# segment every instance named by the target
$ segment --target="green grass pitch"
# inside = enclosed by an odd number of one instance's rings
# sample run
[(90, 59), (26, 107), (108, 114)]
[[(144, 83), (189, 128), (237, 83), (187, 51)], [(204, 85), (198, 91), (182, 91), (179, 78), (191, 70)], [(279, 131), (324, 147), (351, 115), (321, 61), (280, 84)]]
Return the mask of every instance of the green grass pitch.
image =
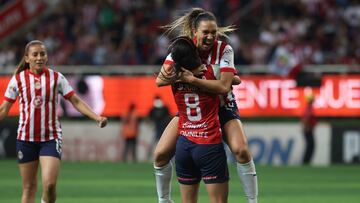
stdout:
[[(152, 164), (148, 163), (130, 164), (131, 163), (73, 162), (69, 162), (63, 161), (57, 189), (57, 203), (157, 203)], [(257, 169), (259, 185), (259, 203), (360, 203), (360, 165), (342, 166), (320, 167), (274, 167), (257, 165)], [(21, 189), (21, 182), (16, 160), (0, 160), (0, 203), (16, 203), (20, 202)], [(231, 175), (229, 197), (229, 203), (246, 203), (241, 186), (235, 171), (235, 165), (229, 166)], [(174, 177), (172, 197), (176, 202), (180, 202), (180, 194), (176, 180)], [(199, 203), (205, 203), (209, 202), (203, 183), (200, 188)], [(40, 202), (41, 182), (39, 182), (37, 198), (36, 202)]]

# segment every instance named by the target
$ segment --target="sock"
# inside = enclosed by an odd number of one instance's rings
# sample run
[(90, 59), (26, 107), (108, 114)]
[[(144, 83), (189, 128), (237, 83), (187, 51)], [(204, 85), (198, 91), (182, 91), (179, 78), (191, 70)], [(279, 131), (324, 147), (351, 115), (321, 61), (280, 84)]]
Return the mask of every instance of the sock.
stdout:
[(154, 171), (156, 182), (156, 186), (158, 197), (159, 203), (170, 203), (174, 202), (170, 199), (171, 188), (172, 170), (172, 165), (171, 160), (169, 163), (161, 167), (156, 167), (154, 164)]
[(42, 198), (41, 199), (41, 203), (46, 203)]
[(237, 172), (243, 186), (245, 194), (248, 200), (248, 203), (257, 203), (258, 189), (256, 172), (255, 167), (253, 160), (245, 164), (237, 163)]

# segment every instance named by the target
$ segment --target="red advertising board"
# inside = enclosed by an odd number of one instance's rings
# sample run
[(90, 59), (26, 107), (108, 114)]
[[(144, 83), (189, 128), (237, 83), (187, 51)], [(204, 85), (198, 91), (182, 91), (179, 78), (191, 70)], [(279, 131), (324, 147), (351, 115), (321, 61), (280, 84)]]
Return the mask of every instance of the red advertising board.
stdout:
[[(316, 115), (323, 117), (360, 117), (360, 75), (329, 75), (322, 78), (322, 86), (317, 88), (311, 87), (296, 87), (296, 80), (274, 76), (243, 76), (241, 84), (233, 87), (233, 92), (242, 117), (297, 117), (302, 114), (305, 104), (306, 95), (311, 93), (315, 95), (315, 101), (314, 106)], [(158, 88), (155, 84), (155, 77), (139, 76), (134, 77), (126, 76), (104, 76), (97, 80), (93, 80), (89, 85), (91, 90), (91, 86), (97, 87), (90, 93), (95, 95), (86, 101), (91, 104), (94, 100), (102, 101), (97, 103), (101, 105), (93, 108), (100, 109), (99, 112), (107, 116), (122, 116), (126, 111), (130, 103), (135, 103), (141, 116), (146, 116), (150, 109), (155, 95), (160, 95), (174, 115), (177, 110), (172, 95), (170, 87), (164, 87)], [(3, 95), (10, 77), (4, 76), (0, 78), (0, 94)], [(18, 104), (15, 104), (10, 112), (10, 116), (18, 115)], [(68, 76), (69, 80), (71, 81), (71, 76)], [(75, 87), (77, 85), (71, 84)]]

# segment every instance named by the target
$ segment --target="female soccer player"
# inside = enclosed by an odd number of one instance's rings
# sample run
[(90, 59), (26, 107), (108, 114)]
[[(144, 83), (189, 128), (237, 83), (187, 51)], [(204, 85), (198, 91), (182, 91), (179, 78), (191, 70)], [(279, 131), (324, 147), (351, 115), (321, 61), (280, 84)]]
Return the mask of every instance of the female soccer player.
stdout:
[[(224, 42), (218, 40), (218, 36), (226, 36), (226, 32), (235, 30), (231, 26), (225, 27), (218, 27), (215, 16), (211, 13), (200, 8), (193, 8), (193, 9), (172, 23), (166, 26), (168, 32), (173, 32), (176, 28), (181, 27), (182, 31), (181, 35), (187, 36), (194, 40), (200, 55), (204, 64), (216, 64), (220, 66), (220, 76), (219, 80), (204, 80), (197, 78), (189, 77), (188, 82), (212, 93), (221, 94), (221, 106), (219, 112), (220, 121), (224, 134), (224, 139), (229, 146), (237, 161), (237, 171), (243, 185), (244, 191), (249, 203), (256, 203), (258, 194), (257, 181), (255, 166), (248, 148), (247, 141), (239, 115), (235, 100), (231, 90), (231, 83), (236, 71), (234, 64), (234, 54), (232, 48)], [(159, 202), (172, 202), (170, 198), (170, 182), (172, 174), (172, 168), (170, 160), (174, 153), (177, 137), (177, 133), (178, 117), (174, 117), (165, 130), (154, 152), (154, 164), (157, 190), (158, 194)], [(161, 72), (165, 73), (171, 72), (173, 61), (169, 54), (162, 67)], [(156, 81), (158, 86), (168, 85), (159, 76)]]
[(56, 185), (59, 172), (61, 155), (62, 135), (62, 131), (56, 113), (58, 93), (71, 102), (76, 109), (83, 114), (96, 121), (101, 128), (106, 126), (108, 118), (100, 116), (93, 112), (87, 104), (77, 96), (68, 82), (62, 74), (51, 69), (45, 66), (48, 60), (47, 51), (43, 42), (36, 40), (30, 42), (26, 45), (24, 55), (8, 85), (5, 95), (5, 99), (0, 107), (0, 121), (6, 117), (17, 97), (19, 97), (19, 106), (20, 112), (19, 123), (16, 147), (21, 178), (22, 178), (22, 203), (34, 203), (37, 187), (37, 174), (39, 163), (41, 168), (42, 186), (43, 186), (41, 203), (54, 203), (56, 199)]
[[(222, 143), (220, 125), (218, 115), (220, 100), (217, 94), (210, 93), (202, 90), (198, 87), (184, 83), (178, 82), (172, 83), (172, 89), (179, 112), (179, 120), (178, 127), (179, 137), (177, 141), (175, 157), (177, 178), (180, 184), (181, 196), (182, 202), (191, 203), (196, 203), (198, 195), (199, 183), (201, 179), (205, 182), (211, 203), (223, 203), (227, 202), (228, 190), (228, 178), (229, 180), (225, 151)], [(212, 80), (216, 79), (211, 65), (205, 67), (202, 63), (195, 46), (191, 39), (187, 37), (179, 37), (174, 41), (170, 47), (172, 59), (174, 60), (174, 74), (164, 74), (160, 76), (164, 81), (175, 81), (181, 77), (182, 67), (189, 70), (194, 76)]]

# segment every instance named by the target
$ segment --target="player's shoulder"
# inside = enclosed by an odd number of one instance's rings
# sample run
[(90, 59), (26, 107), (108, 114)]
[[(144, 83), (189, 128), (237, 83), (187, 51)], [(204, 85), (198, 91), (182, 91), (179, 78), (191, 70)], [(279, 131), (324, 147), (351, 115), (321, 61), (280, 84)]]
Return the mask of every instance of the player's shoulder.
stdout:
[(217, 49), (220, 53), (221, 55), (228, 54), (233, 52), (233, 48), (228, 43), (224, 41), (217, 41), (218, 44)]
[(225, 41), (218, 40), (217, 42), (220, 47), (224, 47), (224, 49), (232, 49), (232, 46)]

